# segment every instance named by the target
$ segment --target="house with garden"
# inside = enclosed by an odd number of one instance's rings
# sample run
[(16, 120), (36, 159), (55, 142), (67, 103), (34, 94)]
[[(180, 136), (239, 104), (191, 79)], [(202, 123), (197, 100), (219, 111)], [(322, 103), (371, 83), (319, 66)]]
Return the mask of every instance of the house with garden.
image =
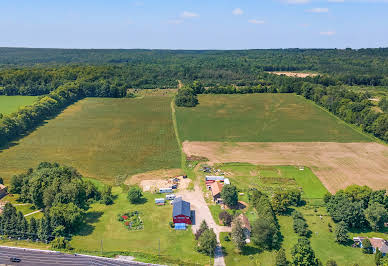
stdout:
[(219, 202), (221, 199), (221, 193), (223, 186), (223, 184), (219, 182), (215, 182), (213, 183), (212, 183), (210, 187), (212, 194), (214, 202)]
[[(383, 255), (384, 257), (387, 253), (388, 255), (388, 241), (384, 239), (380, 238), (368, 238), (371, 244), (373, 251), (375, 254), (377, 247)], [(366, 239), (366, 237), (354, 237), (353, 240), (355, 244), (355, 246), (357, 246), (361, 248), (363, 247), (362, 241)]]
[(239, 220), (240, 223), (243, 230), (246, 241), (248, 243), (250, 242), (251, 230), (251, 226), (248, 219), (245, 215), (241, 213), (236, 219)]

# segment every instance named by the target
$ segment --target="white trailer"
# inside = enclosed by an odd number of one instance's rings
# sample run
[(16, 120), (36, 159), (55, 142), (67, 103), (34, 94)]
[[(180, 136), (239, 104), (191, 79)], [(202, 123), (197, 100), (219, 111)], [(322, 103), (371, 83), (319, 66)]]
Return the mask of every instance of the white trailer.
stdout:
[(176, 196), (175, 194), (167, 194), (166, 197), (167, 200), (174, 200)]
[(172, 193), (173, 192), (172, 188), (160, 188), (159, 191), (159, 193)]

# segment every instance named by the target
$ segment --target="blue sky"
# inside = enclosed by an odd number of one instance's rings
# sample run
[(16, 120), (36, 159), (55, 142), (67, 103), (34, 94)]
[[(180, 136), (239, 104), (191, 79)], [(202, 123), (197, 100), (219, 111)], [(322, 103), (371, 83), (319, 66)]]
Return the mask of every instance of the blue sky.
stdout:
[(44, 47), (67, 48), (150, 48), (173, 49), (248, 49), (271, 48), (337, 48), (388, 47), (388, 0), (209, 0), (61, 0), (0, 0), (0, 47)]

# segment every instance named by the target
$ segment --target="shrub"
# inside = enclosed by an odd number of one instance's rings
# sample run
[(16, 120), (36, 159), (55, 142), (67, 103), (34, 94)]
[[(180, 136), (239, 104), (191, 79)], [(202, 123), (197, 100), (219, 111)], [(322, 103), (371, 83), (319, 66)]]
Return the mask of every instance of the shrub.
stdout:
[(230, 226), (233, 217), (226, 211), (222, 211), (219, 215), (219, 219), (222, 221), (225, 226)]
[(363, 253), (367, 254), (371, 254), (373, 253), (373, 249), (369, 239), (367, 238), (363, 240), (362, 243), (362, 249)]
[(51, 247), (54, 249), (68, 249), (68, 250), (72, 249), (71, 245), (70, 245), (69, 241), (68, 241), (63, 237), (56, 237), (51, 243)]
[(129, 190), (127, 195), (127, 199), (133, 204), (136, 204), (141, 202), (143, 197), (143, 194), (141, 190), (138, 186), (131, 186)]

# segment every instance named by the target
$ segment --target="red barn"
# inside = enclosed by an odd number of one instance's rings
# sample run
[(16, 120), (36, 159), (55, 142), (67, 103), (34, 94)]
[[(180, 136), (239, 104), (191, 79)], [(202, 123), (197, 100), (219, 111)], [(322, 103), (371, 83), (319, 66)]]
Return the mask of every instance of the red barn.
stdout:
[(176, 198), (173, 203), (173, 222), (176, 223), (181, 223), (190, 224), (192, 223), (191, 218), (191, 216), (190, 203), (182, 200), (181, 198)]

